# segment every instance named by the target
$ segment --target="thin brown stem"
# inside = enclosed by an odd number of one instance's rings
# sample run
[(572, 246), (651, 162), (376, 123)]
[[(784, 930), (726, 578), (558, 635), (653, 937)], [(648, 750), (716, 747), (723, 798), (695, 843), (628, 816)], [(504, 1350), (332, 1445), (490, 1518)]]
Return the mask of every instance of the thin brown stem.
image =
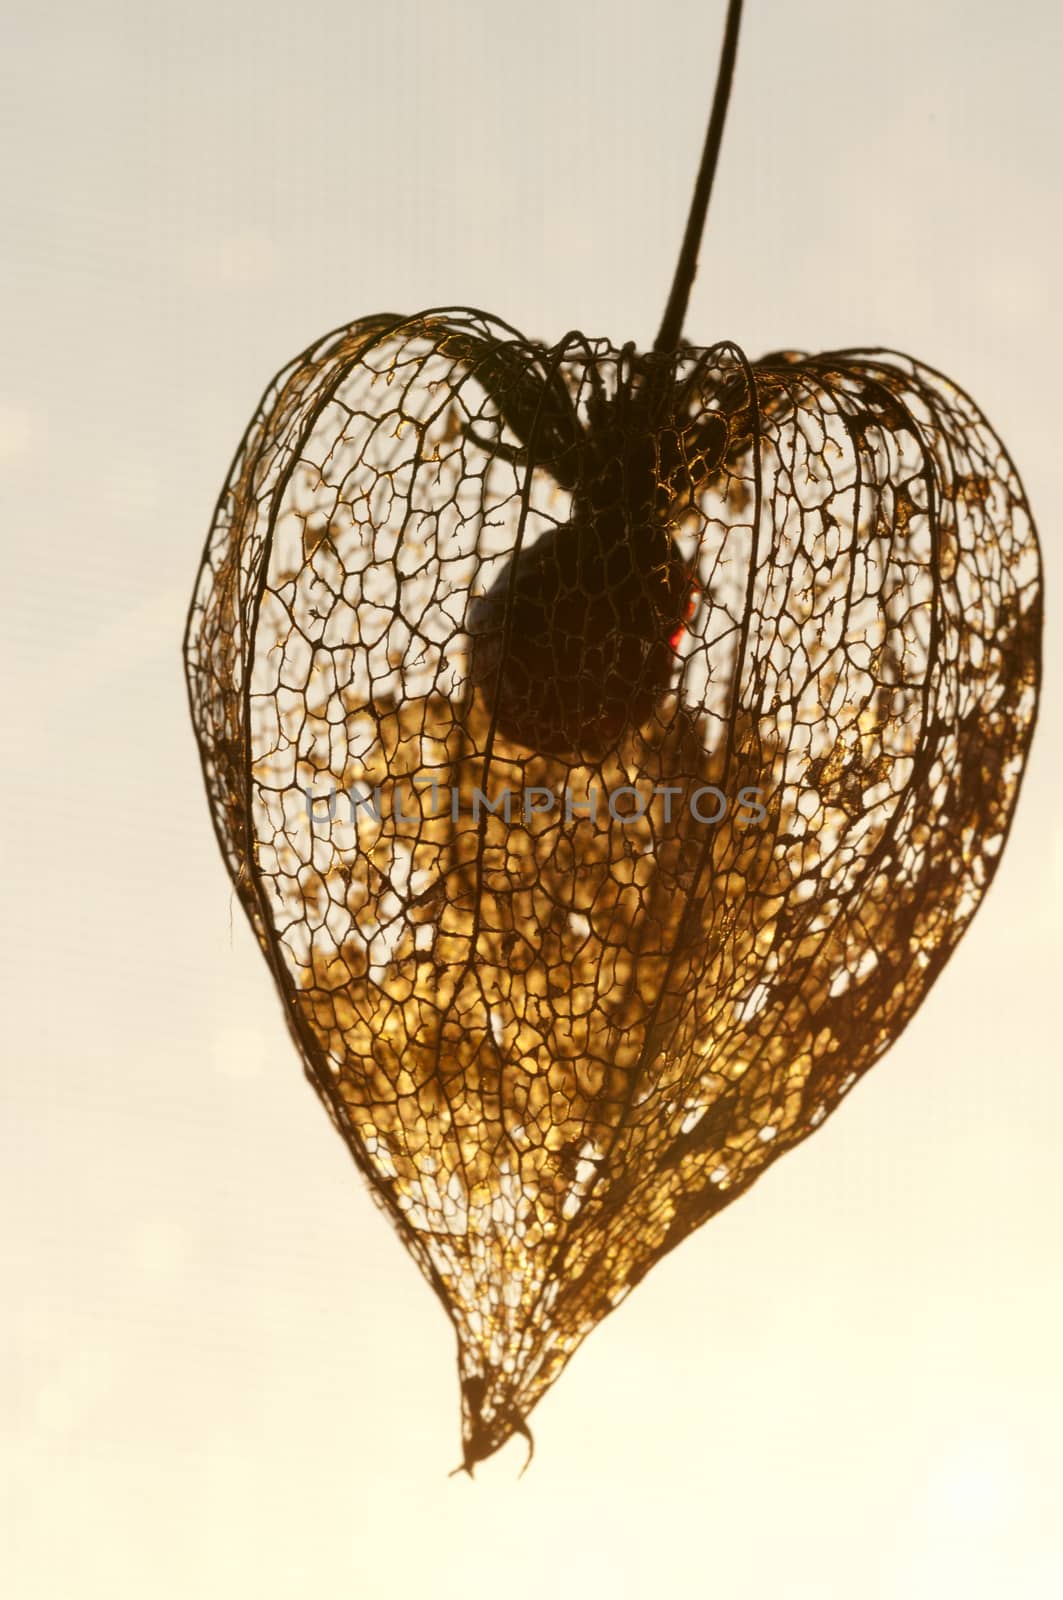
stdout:
[(681, 337), (690, 293), (697, 270), (698, 254), (718, 159), (733, 77), (743, 0), (730, 0), (709, 124), (684, 236), (667, 305), (654, 348), (657, 352), (672, 352), (677, 348)]

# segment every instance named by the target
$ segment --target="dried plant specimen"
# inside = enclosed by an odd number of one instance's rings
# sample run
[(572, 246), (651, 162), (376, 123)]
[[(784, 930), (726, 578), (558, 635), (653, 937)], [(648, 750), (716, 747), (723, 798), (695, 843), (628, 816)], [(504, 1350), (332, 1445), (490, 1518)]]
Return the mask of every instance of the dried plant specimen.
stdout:
[(363, 319), (321, 341), (277, 375), (238, 449), (209, 537), (185, 635), (190, 698), (219, 844), (279, 989), (306, 1071), (382, 1206), (451, 1316), (458, 1339), (467, 1468), (516, 1433), (578, 1345), (654, 1263), (820, 1124), (902, 1030), (948, 958), (993, 877), (1008, 832), (1037, 708), (1041, 615), (1037, 540), (1015, 467), (976, 405), (943, 375), (891, 351), (782, 352), (751, 363), (730, 343), (697, 350), (678, 339), (726, 103), (740, 6), (733, 3), (709, 137), (674, 293), (654, 352), (573, 334), (548, 349), (483, 313), (460, 309)]

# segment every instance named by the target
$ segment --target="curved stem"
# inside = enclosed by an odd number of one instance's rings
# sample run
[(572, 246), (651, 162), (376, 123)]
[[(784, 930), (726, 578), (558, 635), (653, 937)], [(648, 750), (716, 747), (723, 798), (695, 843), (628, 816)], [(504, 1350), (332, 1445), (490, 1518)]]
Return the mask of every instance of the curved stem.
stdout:
[(733, 77), (743, 0), (729, 0), (729, 4), (711, 113), (702, 156), (684, 236), (667, 305), (653, 349), (658, 352), (672, 352), (678, 347), (691, 289), (697, 269), (699, 249), (721, 144)]

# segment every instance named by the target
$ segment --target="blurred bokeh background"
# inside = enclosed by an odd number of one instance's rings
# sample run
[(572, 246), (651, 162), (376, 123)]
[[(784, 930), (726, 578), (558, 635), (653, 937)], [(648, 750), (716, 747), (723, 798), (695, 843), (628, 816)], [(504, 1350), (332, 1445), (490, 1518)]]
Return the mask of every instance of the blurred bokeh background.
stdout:
[(371, 1200), (300, 1070), (270, 979), (226, 880), (210, 825), (185, 705), (178, 646), (202, 542), (232, 451), (270, 374), (323, 331), (368, 312), (477, 304), (548, 340), (569, 330), (651, 341), (672, 274), (715, 72), (724, 1), (337, 4), (188, 0), (178, 6), (9, 0), (2, 27), (4, 359), (0, 377), (5, 688), (2, 967), (6, 992), (0, 1170), (0, 1569), (13, 1600), (335, 1595), (725, 1595), (859, 1600), (1049, 1600), (1063, 1591), (1061, 1054), (1057, 1016), (1063, 945), (1063, 775), (1059, 633), (1053, 612), (1063, 474), (1059, 436), (1063, 12), (1051, 0), (747, 3), (735, 94), (687, 332), (695, 341), (734, 337), (753, 357), (773, 348), (892, 344), (946, 370), (973, 393), (1014, 453), (1040, 525), (1050, 577), (1046, 692), (1028, 777), (998, 879), (958, 952), (903, 1038), (823, 1129), (657, 1269), (585, 1345), (533, 1417), (537, 1459), (521, 1481), (519, 1440), (469, 1478), (446, 1476), (460, 1458), (453, 1338), (443, 1313)]

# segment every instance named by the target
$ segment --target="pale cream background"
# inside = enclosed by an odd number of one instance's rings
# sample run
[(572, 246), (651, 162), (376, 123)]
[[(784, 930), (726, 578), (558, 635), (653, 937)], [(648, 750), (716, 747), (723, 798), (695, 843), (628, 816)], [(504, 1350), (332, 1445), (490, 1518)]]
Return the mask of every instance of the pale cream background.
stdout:
[[(0, 1582), (13, 1600), (337, 1596), (728, 1596), (793, 1600), (1047, 1600), (1063, 1592), (1060, 963), (1063, 928), (1063, 779), (1059, 650), (1050, 642), (1043, 720), (1012, 840), (988, 902), (910, 1031), (825, 1128), (661, 1266), (587, 1343), (533, 1418), (539, 1454), (520, 1483), (521, 1445), (461, 1478), (452, 1335), (303, 1080), (263, 963), (230, 896), (208, 821), (184, 701), (178, 639), (210, 511), (236, 441), (268, 376), (314, 336), (357, 315), (459, 301), (492, 309), (534, 334), (652, 338), (671, 273), (714, 73), (723, 3), (331, 3), (19, 4), (5, 8), (2, 125), (5, 338), (0, 390), (4, 560), (4, 1026)], [(857, 4), (842, 0), (749, 0), (733, 110), (688, 334), (764, 350), (882, 342), (915, 352), (970, 387), (1015, 453), (1040, 523), (1054, 589), (1063, 494), (1060, 313), (1061, 8), (1053, 1)]]

